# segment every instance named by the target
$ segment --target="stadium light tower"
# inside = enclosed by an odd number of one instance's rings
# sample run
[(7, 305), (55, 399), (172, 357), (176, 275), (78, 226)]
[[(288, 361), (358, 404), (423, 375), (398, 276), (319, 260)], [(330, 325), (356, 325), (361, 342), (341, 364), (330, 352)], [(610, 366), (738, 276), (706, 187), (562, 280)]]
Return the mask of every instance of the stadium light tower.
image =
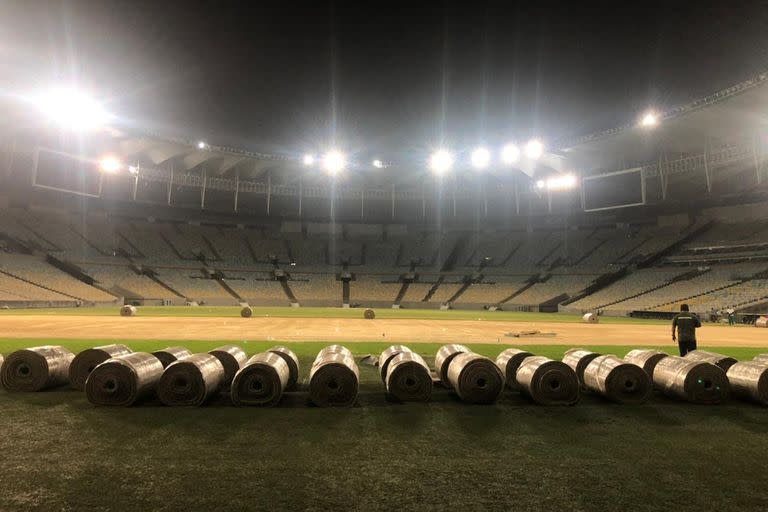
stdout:
[(471, 155), (471, 162), (473, 167), (477, 169), (484, 169), (488, 167), (490, 163), (491, 157), (490, 151), (483, 147), (481, 147), (474, 150)]
[(501, 155), (501, 159), (504, 164), (510, 165), (515, 163), (519, 160), (520, 156), (520, 150), (517, 145), (512, 143), (508, 143), (502, 148)]
[(303, 158), (303, 164), (306, 166), (311, 166), (315, 163), (315, 159), (314, 155), (310, 154), (306, 154)]
[(453, 167), (454, 157), (448, 150), (443, 149), (439, 149), (430, 156), (429, 165), (434, 174), (441, 175), (449, 171)]
[(33, 98), (33, 102), (41, 112), (53, 122), (63, 128), (79, 131), (95, 130), (107, 123), (110, 117), (102, 105), (82, 92), (72, 88), (56, 88), (38, 94)]
[(544, 152), (544, 144), (540, 140), (536, 139), (532, 139), (528, 141), (525, 147), (525, 156), (530, 159), (536, 160), (542, 156)]
[(658, 114), (652, 111), (647, 111), (643, 116), (640, 121), (640, 125), (645, 128), (652, 128), (659, 124), (659, 118)]
[(335, 175), (342, 171), (346, 166), (346, 158), (344, 154), (338, 150), (333, 149), (327, 152), (323, 157), (323, 162), (322, 160), (323, 168), (331, 175)]

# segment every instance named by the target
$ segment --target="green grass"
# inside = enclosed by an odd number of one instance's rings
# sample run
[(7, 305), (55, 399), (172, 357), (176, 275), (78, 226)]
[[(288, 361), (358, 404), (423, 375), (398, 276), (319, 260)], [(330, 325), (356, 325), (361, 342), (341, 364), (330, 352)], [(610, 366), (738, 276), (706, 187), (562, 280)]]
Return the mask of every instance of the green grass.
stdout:
[[(579, 315), (530, 312), (518, 312), (474, 310), (457, 310), (443, 311), (431, 309), (404, 309), (376, 308), (376, 317), (380, 319), (428, 319), (451, 320), (486, 320), (520, 322), (544, 322), (575, 323), (582, 322)], [(253, 307), (254, 317), (317, 318), (362, 318), (363, 312), (362, 308), (268, 307)], [(152, 317), (239, 317), (241, 308), (226, 306), (203, 306), (195, 307), (173, 306), (140, 306), (138, 315)], [(0, 310), (0, 315), (43, 315), (66, 316), (75, 315), (98, 316), (115, 316), (119, 313), (117, 307), (96, 307), (94, 308), (45, 308)], [(609, 324), (668, 324), (670, 321), (631, 318), (627, 317), (601, 317), (601, 322)]]
[[(287, 394), (276, 409), (232, 408), (224, 395), (203, 408), (167, 408), (152, 402), (128, 409), (95, 408), (79, 392), (59, 390), (30, 394), (0, 393), (0, 510), (298, 510), (596, 510), (758, 511), (768, 509), (768, 495), (763, 491), (765, 463), (768, 458), (768, 409), (740, 401), (714, 407), (694, 406), (657, 396), (644, 406), (619, 406), (588, 395), (575, 407), (548, 408), (532, 405), (516, 393), (508, 392), (493, 406), (470, 406), (460, 403), (452, 393), (437, 387), (429, 404), (396, 404), (388, 402), (375, 367), (361, 365), (361, 386), (358, 406), (346, 410), (309, 407), (304, 390)], [(297, 343), (288, 345), (301, 356), (303, 387), (312, 358), (323, 343)], [(47, 341), (0, 339), (0, 353)], [(537, 353), (559, 358), (565, 346), (524, 346)], [(351, 345), (356, 354), (380, 351), (386, 343), (362, 343)], [(149, 350), (180, 342), (130, 342), (134, 350)], [(750, 357), (760, 350), (711, 348), (742, 358)], [(222, 342), (194, 341), (180, 343), (202, 352)], [(487, 355), (496, 355), (503, 346), (478, 344), (472, 348)], [(100, 343), (92, 340), (73, 340), (62, 343), (74, 350)], [(245, 344), (249, 353), (260, 351), (272, 343), (258, 341)], [(422, 353), (433, 354), (437, 345), (414, 345)], [(622, 354), (629, 348), (609, 347), (610, 352)]]

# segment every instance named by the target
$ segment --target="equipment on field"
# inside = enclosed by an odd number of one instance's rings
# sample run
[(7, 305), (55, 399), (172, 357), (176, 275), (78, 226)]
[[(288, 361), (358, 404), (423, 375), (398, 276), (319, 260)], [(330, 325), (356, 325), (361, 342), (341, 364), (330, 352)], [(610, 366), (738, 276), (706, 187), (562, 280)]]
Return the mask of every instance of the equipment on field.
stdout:
[(693, 403), (708, 404), (716, 404), (726, 400), (729, 393), (729, 386), (725, 371), (721, 368), (709, 362), (701, 362), (686, 358), (670, 356), (659, 361), (655, 368), (653, 378), (654, 386), (670, 397), (688, 401)]
[(623, 360), (641, 367), (648, 375), (652, 380), (654, 370), (659, 361), (670, 355), (660, 351), (649, 349), (634, 349), (626, 354)]
[(565, 352), (562, 361), (574, 370), (581, 386), (584, 387), (584, 371), (591, 361), (601, 355), (581, 348), (572, 348)]
[(131, 305), (123, 305), (120, 309), (120, 316), (127, 317), (135, 316), (137, 313), (137, 309), (135, 306)]
[(392, 345), (382, 352), (378, 359), (379, 371), (383, 382), (386, 382), (387, 374), (387, 368), (390, 362), (394, 357), (403, 352), (412, 352), (411, 349), (403, 345)]
[(731, 366), (727, 371), (727, 376), (732, 394), (741, 399), (754, 401), (768, 406), (768, 364), (754, 361), (748, 361), (746, 362), (739, 362)]
[(364, 312), (364, 318), (367, 319), (375, 319), (375, 312), (373, 309), (367, 308)]
[(448, 377), (448, 369), (451, 362), (458, 354), (470, 352), (470, 349), (463, 345), (457, 344), (449, 344), (441, 347), (438, 351), (435, 358), (435, 369), (439, 377), (442, 384), (446, 387), (450, 388), (450, 383)]
[(359, 369), (350, 351), (341, 345), (332, 345), (321, 350), (314, 362), (310, 371), (309, 384), (309, 395), (312, 402), (319, 407), (337, 406), (351, 406), (355, 402), (359, 387)]
[(758, 318), (755, 322), (755, 327), (766, 328), (768, 328), (768, 316), (763, 315)]
[(730, 367), (738, 362), (737, 359), (717, 353), (700, 350), (694, 350), (689, 352), (685, 356), (685, 358), (695, 361), (702, 362), (709, 362), (716, 365), (727, 372)]
[(642, 367), (624, 360), (614, 355), (603, 355), (593, 359), (584, 371), (584, 384), (588, 390), (618, 403), (638, 405), (646, 402), (651, 396), (653, 389), (652, 379)]
[(69, 382), (69, 368), (75, 355), (65, 348), (60, 346), (41, 346), (15, 351), (6, 357), (0, 370), (0, 380), (2, 387), (9, 391), (31, 392), (64, 385)]
[(427, 364), (419, 354), (409, 351), (403, 351), (391, 358), (387, 366), (385, 381), (387, 392), (398, 401), (405, 402), (411, 401), (418, 402), (426, 402), (430, 400), (433, 388), (433, 384), (430, 370)]
[(69, 378), (72, 388), (82, 392), (85, 388), (86, 380), (95, 367), (107, 360), (122, 355), (129, 354), (133, 351), (126, 346), (121, 344), (113, 344), (86, 349), (75, 356), (69, 368)]
[(236, 345), (225, 345), (207, 352), (219, 359), (224, 368), (224, 380), (221, 387), (226, 387), (230, 385), (234, 376), (237, 372), (246, 362), (248, 357), (245, 351), (240, 347)]
[(192, 355), (191, 351), (184, 347), (176, 346), (178, 347), (168, 347), (156, 352), (151, 353), (160, 360), (164, 368), (166, 368), (175, 361), (186, 359)]
[(494, 361), (486, 357), (470, 352), (465, 352), (459, 354), (451, 360), (448, 369), (448, 379), (452, 387), (462, 401), (474, 404), (489, 404), (495, 402), (501, 394), (504, 388), (504, 375)]
[(534, 402), (543, 405), (572, 405), (578, 402), (580, 386), (575, 371), (565, 363), (540, 356), (535, 356), (524, 359), (517, 371), (516, 380), (522, 392)]
[(597, 323), (599, 322), (599, 318), (597, 314), (595, 313), (587, 313), (583, 315), (582, 320), (585, 323)]
[(247, 306), (246, 306), (241, 309), (240, 313), (241, 317), (246, 318), (251, 318), (253, 315), (253, 311), (251, 307)]
[(150, 353), (136, 352), (116, 356), (98, 365), (88, 376), (85, 386), (86, 397), (93, 405), (129, 406), (152, 395), (156, 390), (163, 373), (163, 367), (160, 361)]
[(509, 389), (514, 390), (519, 390), (520, 388), (516, 379), (516, 374), (519, 367), (525, 358), (534, 356), (532, 353), (518, 349), (513, 348), (509, 348), (500, 353), (496, 360), (497, 365), (505, 376), (506, 384)]
[(225, 375), (224, 367), (218, 358), (208, 353), (202, 353), (193, 355), (182, 360), (174, 362), (167, 367), (163, 373), (158, 386), (157, 392), (159, 399), (167, 406), (199, 406), (220, 390)]
[(288, 366), (290, 372), (288, 382), (285, 387), (285, 391), (294, 389), (298, 381), (299, 375), (299, 360), (295, 353), (286, 347), (276, 346), (269, 349), (267, 352), (272, 352), (283, 358)]
[(286, 359), (279, 353), (270, 351), (253, 355), (236, 374), (231, 386), (231, 398), (234, 405), (239, 406), (274, 406), (279, 402), (290, 380), (291, 371)]

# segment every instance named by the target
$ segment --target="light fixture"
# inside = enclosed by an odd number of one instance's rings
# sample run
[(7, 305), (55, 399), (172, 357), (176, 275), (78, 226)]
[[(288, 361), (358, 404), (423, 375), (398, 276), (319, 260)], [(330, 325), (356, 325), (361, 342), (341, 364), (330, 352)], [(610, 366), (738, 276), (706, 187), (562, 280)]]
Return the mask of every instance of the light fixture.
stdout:
[(63, 128), (80, 131), (97, 129), (101, 127), (108, 121), (110, 116), (99, 103), (92, 98), (73, 88), (61, 87), (42, 92), (34, 97), (33, 101), (39, 110), (53, 122)]
[(335, 175), (346, 167), (346, 158), (344, 154), (338, 150), (334, 150), (328, 151), (323, 157), (323, 162), (322, 160), (323, 168), (331, 175)]
[(441, 149), (436, 151), (430, 156), (429, 165), (430, 169), (437, 175), (441, 175), (448, 171), (452, 168), (454, 160), (453, 155), (447, 150)]
[(99, 163), (99, 167), (103, 172), (113, 174), (117, 172), (121, 169), (122, 165), (120, 161), (116, 157), (108, 156), (101, 159)]
[(530, 159), (535, 160), (539, 158), (543, 155), (544, 151), (544, 144), (540, 140), (536, 139), (530, 139), (525, 146), (525, 156)]
[(482, 169), (486, 168), (490, 164), (491, 156), (490, 151), (483, 147), (474, 150), (471, 155), (471, 160), (472, 166), (478, 169)]
[(520, 150), (517, 145), (511, 143), (507, 143), (502, 149), (501, 154), (501, 158), (502, 162), (508, 165), (516, 163), (520, 157)]
[(659, 120), (658, 114), (652, 111), (647, 111), (643, 116), (640, 121), (640, 125), (645, 128), (650, 128), (655, 126), (658, 124)]
[(380, 160), (379, 159), (375, 159), (372, 163), (373, 167), (380, 169), (384, 167), (384, 163)]
[(303, 164), (306, 166), (311, 166), (315, 163), (315, 159), (314, 155), (310, 154), (306, 154), (303, 158)]
[(546, 187), (546, 182), (543, 180), (538, 180), (536, 183), (537, 188), (542, 189)]
[(207, 145), (206, 142), (202, 141), (199, 141), (197, 144), (198, 149), (206, 149)]
[(137, 166), (130, 166), (129, 165), (128, 170), (131, 175), (137, 175), (139, 172), (139, 167)]
[(538, 180), (535, 186), (539, 189), (546, 189), (549, 191), (558, 191), (571, 189), (575, 187), (578, 181), (575, 175), (571, 174), (563, 174), (561, 175), (551, 176), (544, 180)]

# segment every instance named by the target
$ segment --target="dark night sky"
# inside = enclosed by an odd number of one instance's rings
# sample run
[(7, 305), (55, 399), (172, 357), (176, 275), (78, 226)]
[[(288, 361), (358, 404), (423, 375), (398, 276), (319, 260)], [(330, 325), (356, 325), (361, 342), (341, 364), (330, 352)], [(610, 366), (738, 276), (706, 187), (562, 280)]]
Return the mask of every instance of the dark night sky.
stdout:
[(109, 109), (143, 127), (256, 150), (298, 154), (327, 146), (335, 130), (338, 145), (359, 154), (408, 155), (444, 143), (456, 148), (541, 136), (547, 141), (609, 128), (630, 121), (648, 106), (666, 109), (744, 79), (768, 67), (768, 5), (736, 2), (697, 3), (689, 9), (680, 1), (655, 6), (648, 2), (593, 4), (572, 2), (565, 5), (516, 2), (450, 4), (404, 3), (346, 3), (247, 2), (106, 1), (58, 2), (11, 0), (0, 4), (0, 87), (15, 93), (38, 85), (77, 79), (111, 98)]

